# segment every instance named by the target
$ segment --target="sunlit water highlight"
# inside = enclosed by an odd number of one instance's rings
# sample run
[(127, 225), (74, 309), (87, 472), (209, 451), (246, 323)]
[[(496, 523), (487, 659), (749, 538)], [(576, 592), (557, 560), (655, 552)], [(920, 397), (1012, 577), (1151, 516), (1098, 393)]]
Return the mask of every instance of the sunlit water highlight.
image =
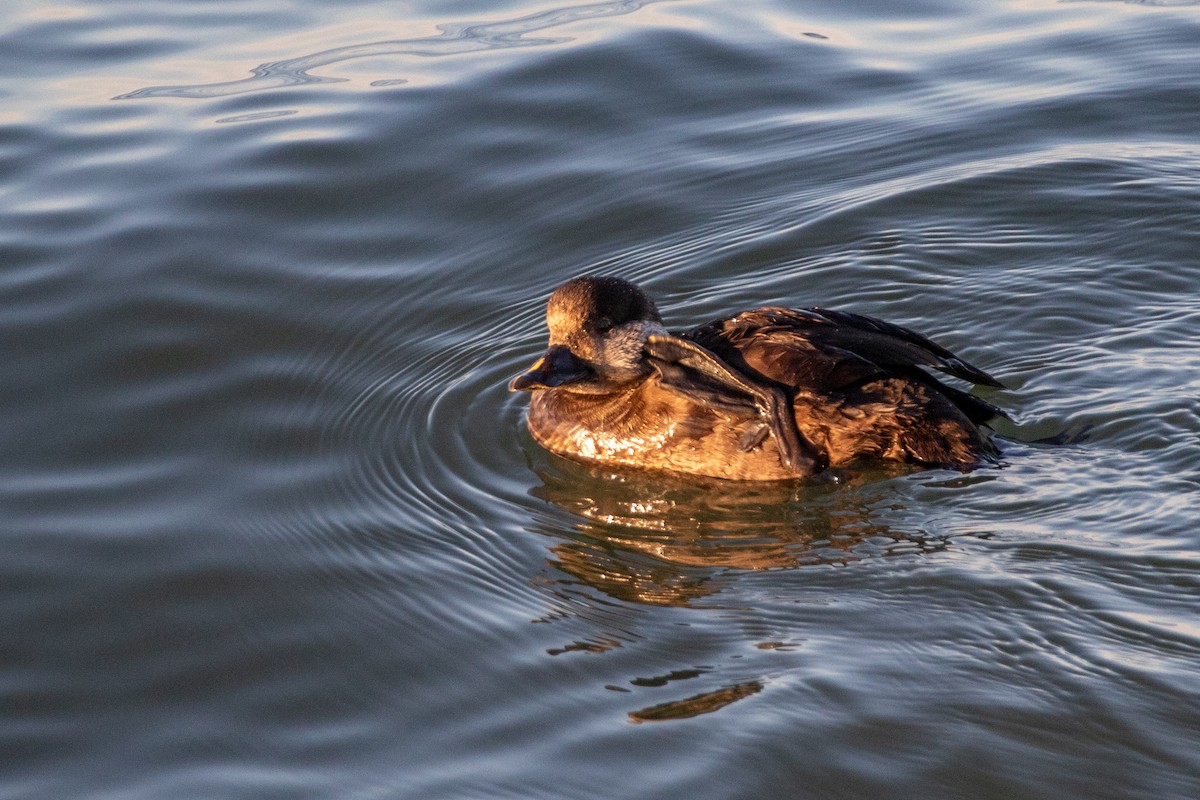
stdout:
[[(1187, 3), (818, 4), (689, 2), (471, 5), (355, 3), (17, 3), (5, 7), (0, 62), (10, 76), (0, 117), (0, 283), (5, 368), (0, 491), (6, 521), (0, 587), (7, 633), (0, 671), (0, 797), (67, 797), (982, 797), (1193, 798), (1200, 794), (1200, 505), (1200, 148), (1197, 8)], [(756, 304), (829, 305), (881, 316), (927, 333), (1006, 382), (1003, 465), (969, 474), (859, 469), (796, 485), (739, 486), (580, 468), (539, 451), (523, 428), (524, 400), (504, 386), (544, 346), (543, 302), (556, 284), (583, 272), (614, 272), (646, 285), (676, 330)]]

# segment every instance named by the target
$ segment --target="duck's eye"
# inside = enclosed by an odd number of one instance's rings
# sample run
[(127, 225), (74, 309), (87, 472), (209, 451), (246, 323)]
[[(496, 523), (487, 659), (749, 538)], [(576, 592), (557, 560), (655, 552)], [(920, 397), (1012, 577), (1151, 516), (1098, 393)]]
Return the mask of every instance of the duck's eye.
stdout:
[(600, 317), (595, 323), (595, 328), (597, 332), (604, 333), (612, 329), (613, 323), (608, 317)]

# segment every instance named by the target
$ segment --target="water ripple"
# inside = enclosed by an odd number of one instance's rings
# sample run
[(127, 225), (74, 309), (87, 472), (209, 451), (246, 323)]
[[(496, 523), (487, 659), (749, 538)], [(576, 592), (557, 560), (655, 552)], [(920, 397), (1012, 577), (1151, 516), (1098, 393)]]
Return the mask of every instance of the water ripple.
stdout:
[[(569, 42), (570, 38), (526, 38), (528, 34), (585, 20), (632, 13), (657, 0), (619, 0), (619, 1), (564, 7), (503, 21), (478, 24), (455, 23), (437, 25), (442, 35), (400, 40), (390, 40), (335, 48), (295, 58), (262, 64), (252, 70), (252, 77), (232, 81), (193, 85), (151, 86), (120, 95), (113, 99), (132, 99), (152, 97), (214, 98), (309, 84), (341, 82), (345, 79), (315, 76), (313, 70), (357, 59), (399, 55), (425, 57), (444, 57), (491, 50), (554, 45)], [(399, 85), (402, 81), (394, 79), (373, 82), (375, 86)]]
[[(1, 672), (0, 760), (29, 796), (588, 796), (723, 797), (935, 795), (1193, 797), (1200, 633), (1196, 627), (1200, 437), (1196, 208), (1200, 206), (1194, 11), (1059, 3), (714, 3), (519, 4), (507, 21), (380, 30), (381, 5), (164, 3), (16, 1), (18, 24), (0, 38), (0, 59), (14, 75), (0, 128), (5, 365), (1, 493), (8, 525), (0, 574), (12, 655)], [(582, 272), (616, 272), (646, 285), (676, 330), (759, 303), (844, 306), (922, 329), (1005, 380), (1004, 464), (970, 474), (877, 470), (789, 486), (731, 486), (585, 468), (546, 455), (524, 430), (526, 399), (504, 385), (545, 346), (544, 301), (557, 283)], [(422, 85), (418, 59), (442, 79), (418, 91), (326, 91), (326, 83), (371, 72), (373, 56), (398, 73), (371, 86)], [(225, 98), (211, 102), (107, 102), (150, 71), (180, 85), (147, 86), (122, 98)], [(396, 11), (417, 26), (445, 2)], [(233, 77), (283, 45), (283, 58)]]

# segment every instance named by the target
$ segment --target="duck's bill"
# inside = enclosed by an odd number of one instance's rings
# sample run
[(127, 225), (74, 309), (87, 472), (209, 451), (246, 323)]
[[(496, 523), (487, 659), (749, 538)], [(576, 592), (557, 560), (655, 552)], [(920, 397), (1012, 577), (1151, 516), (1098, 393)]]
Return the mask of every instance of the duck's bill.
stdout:
[(557, 345), (552, 347), (526, 372), (513, 378), (509, 384), (509, 391), (529, 391), (559, 387), (587, 379), (593, 374), (592, 369), (584, 362), (579, 359), (565, 346)]

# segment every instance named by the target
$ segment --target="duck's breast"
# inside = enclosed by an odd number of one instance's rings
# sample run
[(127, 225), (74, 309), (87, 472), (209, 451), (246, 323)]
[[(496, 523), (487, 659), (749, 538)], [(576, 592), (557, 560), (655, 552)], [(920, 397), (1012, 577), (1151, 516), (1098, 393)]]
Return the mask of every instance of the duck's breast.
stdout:
[(739, 416), (723, 414), (667, 390), (652, 379), (625, 393), (610, 395), (584, 395), (550, 390), (536, 393), (531, 402), (528, 425), (533, 436), (543, 447), (561, 456), (591, 464), (661, 470), (738, 480), (777, 480), (796, 476), (783, 467), (774, 439), (762, 437), (763, 423), (755, 415)]

